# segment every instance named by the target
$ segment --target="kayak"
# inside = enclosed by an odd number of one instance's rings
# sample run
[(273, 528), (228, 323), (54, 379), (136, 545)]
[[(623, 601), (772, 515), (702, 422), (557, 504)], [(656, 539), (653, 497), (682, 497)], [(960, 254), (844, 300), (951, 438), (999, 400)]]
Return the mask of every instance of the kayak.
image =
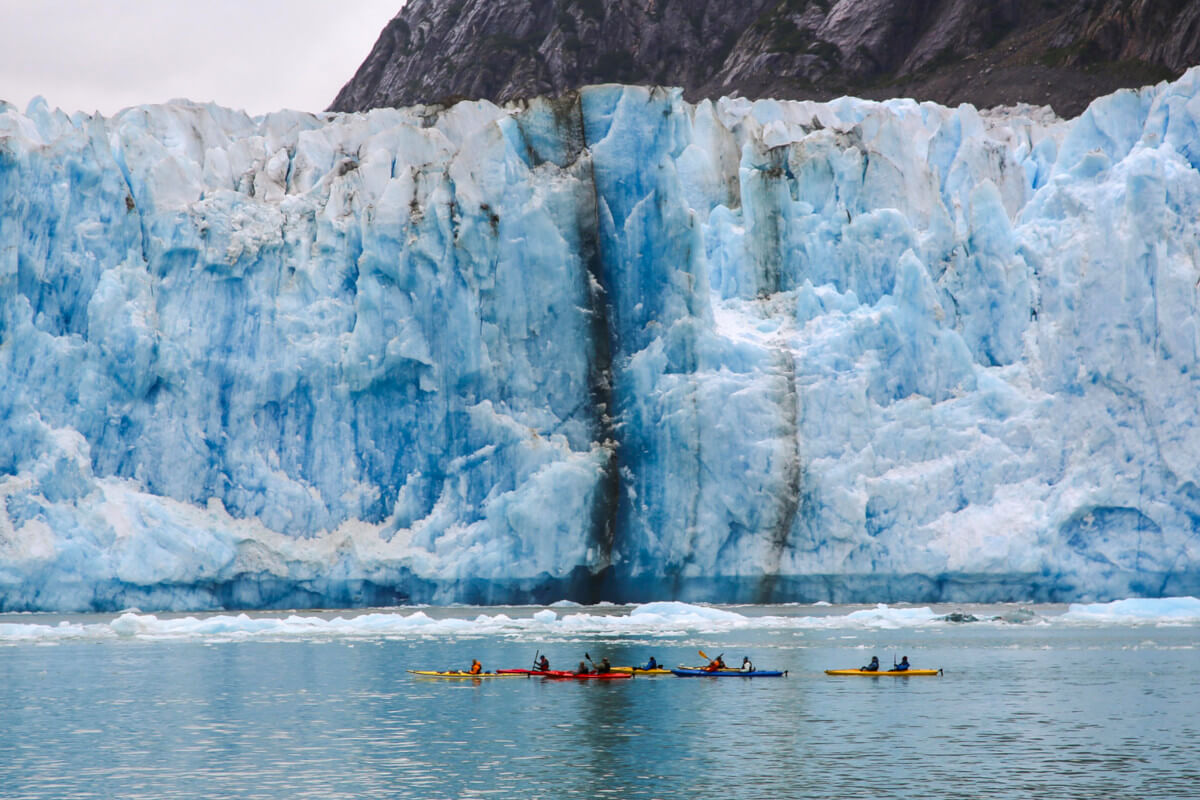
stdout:
[(744, 671), (731, 669), (715, 670), (710, 671), (702, 668), (687, 668), (681, 667), (670, 670), (672, 674), (682, 677), (744, 677), (748, 678), (757, 677), (783, 677), (789, 674), (787, 670), (782, 671), (764, 670)]
[(424, 677), (451, 678), (480, 678), (525, 677), (522, 675), (507, 673), (503, 671), (489, 672), (483, 672), (474, 674), (464, 671), (442, 671), (420, 670), (407, 670), (409, 673)]
[(640, 667), (620, 666), (611, 667), (613, 672), (634, 674), (635, 675), (672, 675), (671, 670), (664, 668), (657, 668), (648, 670)]
[(634, 676), (630, 673), (611, 672), (607, 673), (590, 673), (580, 674), (572, 672), (562, 671), (551, 671), (547, 673), (534, 673), (544, 675), (548, 678), (553, 679), (603, 680), (630, 679)]
[(910, 676), (936, 676), (942, 673), (942, 669), (911, 669), (904, 671), (867, 671), (859, 669), (843, 669), (841, 670), (825, 670), (825, 674), (833, 676), (909, 677)]
[(590, 673), (584, 674), (578, 674), (574, 672), (557, 670), (544, 671), (524, 669), (502, 669), (496, 671), (501, 676), (539, 676), (551, 678), (601, 679), (631, 678), (632, 674), (626, 673), (612, 672), (605, 674)]

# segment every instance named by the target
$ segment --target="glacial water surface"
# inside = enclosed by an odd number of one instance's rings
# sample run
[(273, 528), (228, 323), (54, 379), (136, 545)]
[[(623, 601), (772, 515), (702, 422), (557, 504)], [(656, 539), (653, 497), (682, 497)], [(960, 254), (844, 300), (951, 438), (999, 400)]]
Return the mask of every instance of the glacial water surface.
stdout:
[[(684, 798), (986, 797), (991, 798), (1189, 798), (1200, 788), (1200, 621), (1174, 618), (1067, 620), (1065, 607), (1034, 607), (1032, 620), (951, 623), (936, 616), (960, 609), (981, 617), (1014, 613), (1015, 607), (889, 609), (792, 607), (715, 609), (671, 608), (638, 624), (630, 609), (433, 609), (396, 611), (196, 617), (0, 615), (0, 795), (7, 800), (98, 798)], [(700, 650), (739, 663), (746, 654), (760, 667), (789, 670), (783, 679), (642, 678), (608, 683), (555, 682), (537, 678), (449, 681), (417, 678), (406, 669), (460, 667), (479, 657), (487, 668), (528, 665), (538, 650), (564, 668), (590, 655), (628, 664), (653, 655), (666, 664), (697, 663)], [(937, 678), (833, 678), (824, 668), (859, 666), (873, 653), (887, 665), (904, 654), (918, 667), (941, 667)]]

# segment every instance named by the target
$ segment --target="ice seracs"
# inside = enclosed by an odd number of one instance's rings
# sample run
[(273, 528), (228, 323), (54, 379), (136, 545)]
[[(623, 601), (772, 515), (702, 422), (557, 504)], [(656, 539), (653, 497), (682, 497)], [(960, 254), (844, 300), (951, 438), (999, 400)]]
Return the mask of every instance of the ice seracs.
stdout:
[(0, 121), (0, 609), (167, 609), (367, 605), (409, 601), (599, 600), (1097, 600), (1200, 592), (1197, 281), (1200, 277), (1200, 72), (1171, 83), (1102, 98), (1072, 122), (1029, 108), (988, 112), (903, 101), (810, 103), (727, 99), (690, 106), (675, 91), (607, 85), (503, 108), (484, 102), (338, 116), (285, 112), (259, 117), (187, 102), (132, 108), (110, 118), (4, 106)]

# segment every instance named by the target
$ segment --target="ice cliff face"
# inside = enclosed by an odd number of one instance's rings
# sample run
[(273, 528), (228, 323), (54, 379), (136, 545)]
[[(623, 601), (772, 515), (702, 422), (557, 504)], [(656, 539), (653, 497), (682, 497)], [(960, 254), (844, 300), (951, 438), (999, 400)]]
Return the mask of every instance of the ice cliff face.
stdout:
[(1200, 71), (1171, 84), (1105, 97), (1070, 124), (1031, 109), (1001, 115), (902, 101), (684, 103), (677, 93), (608, 85), (504, 109), (484, 102), (343, 116), (282, 113), (259, 118), (188, 103), (130, 109), (111, 119), (3, 107), (0, 136), (0, 609), (341, 605), (395, 602), (677, 598), (735, 601), (787, 600), (1088, 599), (1200, 592), (1200, 315)]

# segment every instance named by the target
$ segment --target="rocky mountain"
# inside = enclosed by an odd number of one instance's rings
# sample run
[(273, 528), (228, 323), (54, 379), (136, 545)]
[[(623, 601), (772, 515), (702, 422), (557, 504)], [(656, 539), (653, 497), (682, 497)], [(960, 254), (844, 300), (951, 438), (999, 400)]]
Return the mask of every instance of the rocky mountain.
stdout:
[(682, 86), (689, 100), (737, 93), (749, 97), (826, 99), (846, 94), (872, 98), (907, 96), (949, 104), (969, 102), (981, 107), (1022, 102), (1051, 105), (1060, 115), (1074, 116), (1102, 93), (1174, 77), (1200, 60), (1200, 0), (411, 0), (383, 31), (370, 55), (332, 103), (330, 110), (353, 111), (473, 98), (500, 101), (561, 92), (587, 84), (610, 82)]

